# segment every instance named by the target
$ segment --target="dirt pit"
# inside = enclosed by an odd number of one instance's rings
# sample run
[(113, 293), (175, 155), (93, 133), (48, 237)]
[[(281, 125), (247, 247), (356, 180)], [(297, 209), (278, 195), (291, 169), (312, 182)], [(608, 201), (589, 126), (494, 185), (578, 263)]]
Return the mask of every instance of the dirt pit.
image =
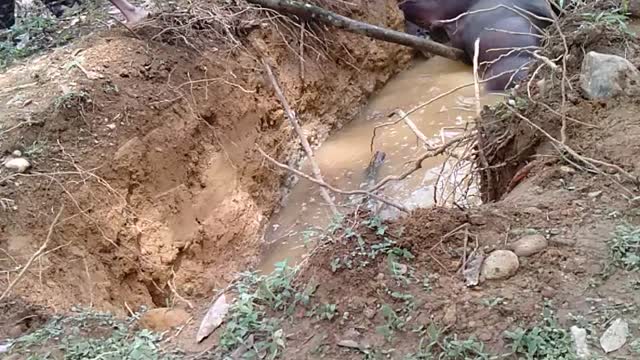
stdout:
[[(637, 100), (623, 97), (607, 101), (587, 101), (579, 86), (580, 64), (586, 51), (612, 52), (640, 65), (637, 39), (621, 29), (615, 2), (598, 2), (562, 19), (560, 33), (553, 29), (542, 54), (567, 72), (540, 70), (528, 88), (517, 90), (506, 104), (485, 108), (474, 129), (485, 145), (479, 153), (473, 136), (445, 156), (450, 164), (473, 153), (471, 171), (487, 204), (469, 207), (459, 203), (414, 210), (407, 216), (387, 221), (363, 204), (316, 235), (318, 243), (295, 270), (278, 263), (269, 275), (237, 274), (288, 257), (319, 205), (307, 206), (302, 221), (294, 216), (317, 188), (295, 182), (259, 155), (258, 146), (275, 159), (306, 170), (300, 146), (265, 76), (260, 59), (269, 62), (301, 122), (308, 141), (316, 148), (335, 130), (341, 129), (316, 152), (328, 168), (327, 182), (354, 189), (369, 158), (340, 156), (361, 141), (341, 140), (340, 135), (371, 129), (371, 122), (384, 121), (389, 109), (412, 106), (423, 98), (385, 96), (384, 84), (410, 65), (411, 52), (401, 47), (278, 18), (271, 13), (205, 1), (187, 11), (164, 14), (133, 33), (117, 29), (95, 33), (70, 45), (19, 63), (0, 76), (3, 118), (0, 149), (6, 157), (18, 150), (32, 165), (24, 174), (0, 169), (2, 288), (10, 290), (4, 297), (0, 339), (11, 339), (10, 357), (23, 358), (55, 349), (52, 356), (92, 357), (127, 353), (134, 343), (150, 358), (232, 358), (427, 359), (487, 359), (491, 358), (576, 359), (571, 326), (584, 330), (589, 351), (600, 358), (637, 358), (640, 350), (638, 317), (639, 287), (637, 188)], [(519, 257), (514, 275), (466, 287), (463, 269), (496, 250), (507, 250), (525, 235), (543, 236), (546, 246), (535, 254)], [(354, 4), (323, 2), (337, 12), (398, 30), (403, 23), (393, 0)], [(210, 303), (223, 289), (234, 302), (222, 327), (201, 343), (193, 341)], [(411, 159), (416, 142), (398, 127), (389, 131), (410, 144), (404, 153), (393, 144), (381, 176), (397, 172), (398, 159)], [(611, 354), (602, 354), (600, 338), (617, 319), (628, 328), (623, 347)], [(295, 225), (298, 237), (279, 247), (264, 244), (282, 237), (271, 225), (287, 222)], [(387, 187), (385, 196), (427, 187), (429, 168), (403, 188)], [(427, 136), (436, 132), (440, 107), (428, 109)], [(158, 28), (195, 15), (192, 27), (177, 27), (160, 34)], [(212, 19), (197, 11), (211, 5), (229, 17)], [(130, 317), (126, 325), (94, 310)], [(156, 338), (140, 330), (141, 326), (167, 334)], [(233, 28), (224, 39), (201, 29), (224, 31)], [(78, 335), (102, 339), (89, 347)], [(156, 308), (136, 322), (141, 307)], [(35, 252), (36, 256), (25, 273), (18, 275)], [(45, 324), (56, 313), (67, 317)], [(419, 113), (411, 116), (420, 125)]]
[[(188, 10), (166, 13), (138, 29), (137, 38), (125, 29), (96, 32), (70, 45), (16, 64), (0, 77), (2, 92), (2, 152), (6, 157), (18, 150), (32, 165), (24, 174), (1, 169), (2, 210), (0, 247), (3, 251), (3, 288), (9, 285), (22, 266), (43, 243), (58, 211), (46, 251), (12, 289), (11, 296), (61, 312), (78, 303), (124, 315), (143, 306), (190, 306), (195, 299), (206, 299), (233, 279), (235, 271), (249, 268), (256, 262), (264, 223), (278, 206), (287, 174), (273, 170), (256, 150), (258, 146), (274, 157), (298, 164), (302, 153), (268, 82), (263, 77), (261, 58), (271, 63), (286, 94), (298, 112), (310, 142), (316, 147), (333, 128), (351, 120), (368, 96), (409, 63), (411, 52), (398, 46), (340, 33), (330, 34), (314, 25), (305, 30), (286, 20), (273, 20), (262, 10), (203, 3)], [(191, 28), (184, 29), (198, 44), (178, 41), (179, 30), (160, 32), (160, 28), (189, 15), (200, 26), (219, 27), (232, 24), (240, 32), (229, 37), (197, 36)], [(369, 22), (400, 29), (402, 20), (391, 1), (357, 7)], [(221, 19), (204, 20), (198, 11), (209, 6), (219, 7)], [(330, 8), (343, 5), (328, 3)]]

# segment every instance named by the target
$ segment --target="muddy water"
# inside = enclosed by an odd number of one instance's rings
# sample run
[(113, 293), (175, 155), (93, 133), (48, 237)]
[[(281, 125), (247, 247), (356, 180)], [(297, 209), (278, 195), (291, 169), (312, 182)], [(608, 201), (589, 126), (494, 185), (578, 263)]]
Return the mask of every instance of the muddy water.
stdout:
[[(463, 64), (438, 57), (427, 60), (416, 61), (411, 68), (401, 73), (388, 83), (380, 92), (373, 96), (357, 118), (328, 139), (315, 153), (315, 158), (326, 181), (337, 187), (348, 190), (357, 189), (365, 183), (365, 170), (372, 158), (371, 143), (374, 126), (390, 121), (388, 114), (396, 109), (408, 110), (458, 86), (471, 83), (473, 79), (471, 68)], [(315, 234), (326, 227), (333, 220), (330, 210), (320, 195), (318, 186), (302, 178), (293, 188), (280, 212), (273, 216), (264, 236), (268, 247), (259, 270), (266, 272), (272, 271), (274, 263), (287, 259), (290, 266), (298, 263), (307, 252)], [(409, 117), (425, 135), (436, 144), (460, 134), (475, 113), (475, 103), (474, 90), (472, 86), (457, 91), (424, 107)], [(424, 151), (411, 130), (404, 123), (378, 129), (372, 149), (386, 152), (386, 157), (377, 178), (401, 173), (406, 168), (408, 163)], [(384, 190), (384, 194), (410, 208), (433, 206), (434, 185), (444, 162), (444, 158), (432, 158), (423, 162), (423, 168), (401, 182), (391, 182)], [(385, 206), (379, 215), (387, 218), (398, 216), (397, 210)], [(482, 96), (481, 103), (488, 104), (498, 100), (497, 96)], [(337, 196), (335, 202), (342, 205), (347, 199), (342, 196)], [(301, 170), (311, 174), (309, 164), (304, 163)]]

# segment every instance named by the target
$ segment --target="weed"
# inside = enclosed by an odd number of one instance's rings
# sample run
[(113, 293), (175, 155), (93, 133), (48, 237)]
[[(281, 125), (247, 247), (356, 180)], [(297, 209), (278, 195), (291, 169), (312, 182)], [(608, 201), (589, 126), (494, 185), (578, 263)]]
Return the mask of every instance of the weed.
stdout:
[(30, 56), (40, 51), (62, 45), (68, 42), (73, 38), (72, 29), (60, 29), (57, 22), (51, 19), (40, 16), (31, 15), (26, 17), (21, 18), (21, 21), (11, 28), (5, 35), (4, 41), (0, 42), (0, 69), (4, 69), (16, 60)]
[(267, 310), (285, 311), (290, 314), (298, 303), (308, 304), (318, 285), (308, 285), (302, 293), (297, 293), (292, 283), (296, 271), (287, 266), (285, 262), (276, 263), (274, 272), (267, 276), (260, 276), (254, 273), (246, 273), (236, 287), (238, 294), (237, 299), (230, 309), (225, 327), (221, 335), (219, 345), (222, 352), (230, 352), (245, 344), (249, 336), (253, 336), (253, 344), (243, 356), (253, 358), (266, 355), (271, 359), (278, 357), (285, 345), (285, 338), (278, 318), (269, 316)]
[(78, 91), (73, 91), (57, 97), (54, 100), (54, 106), (55, 110), (68, 109), (75, 109), (82, 108), (84, 104), (85, 104), (91, 101), (89, 94), (83, 90)]
[(427, 292), (431, 292), (433, 289), (431, 284), (431, 280), (428, 274), (426, 274), (423, 279), (422, 284), (422, 289)]
[(494, 306), (500, 305), (504, 303), (504, 298), (500, 297), (494, 297), (485, 299), (481, 300), (482, 304), (491, 308), (496, 307)]
[[(388, 265), (389, 271), (393, 278), (399, 283), (404, 285), (408, 285), (417, 280), (414, 274), (414, 269), (407, 265), (403, 264), (399, 261), (399, 254), (406, 254), (403, 252), (397, 252), (392, 250), (388, 253), (387, 258)], [(412, 256), (409, 258), (414, 258), (408, 251), (407, 253)]]
[(336, 304), (323, 304), (317, 311), (319, 319), (323, 320), (324, 319), (331, 321), (336, 315), (337, 313), (337, 308)]
[(583, 16), (587, 22), (594, 24), (602, 24), (608, 26), (616, 27), (623, 31), (627, 33), (629, 32), (627, 24), (628, 19), (627, 10), (621, 9), (613, 9), (608, 11), (604, 11), (597, 13), (584, 13)]
[(391, 306), (387, 304), (383, 304), (380, 311), (382, 315), (385, 320), (385, 324), (380, 326), (376, 328), (377, 332), (384, 336), (387, 341), (390, 341), (394, 334), (396, 330), (402, 330), (405, 324), (405, 322), (394, 310)]
[(44, 152), (45, 144), (37, 140), (25, 147), (22, 153), (26, 156), (30, 158), (32, 158)]
[(74, 360), (99, 358), (108, 360), (123, 359), (172, 359), (177, 358), (172, 354), (164, 353), (159, 346), (161, 335), (145, 329), (139, 330), (134, 329), (137, 315), (124, 321), (118, 320), (108, 313), (103, 313), (74, 309), (75, 313), (70, 316), (53, 318), (48, 324), (32, 333), (15, 340), (12, 353), (23, 355), (29, 354), (28, 359), (47, 358), (53, 349), (63, 353), (65, 359)]
[(635, 228), (628, 224), (623, 224), (618, 226), (612, 239), (608, 242), (609, 248), (610, 258), (613, 266), (627, 270), (632, 271), (640, 270), (640, 228)]
[[(473, 338), (462, 340), (458, 339), (457, 335), (445, 336), (432, 324), (426, 330), (428, 337), (422, 338), (416, 352), (405, 357), (405, 360), (429, 360), (433, 359), (446, 360), (485, 360), (490, 358), (488, 353), (485, 352), (483, 343)], [(425, 345), (425, 341), (429, 342)]]
[(546, 305), (543, 314), (543, 321), (541, 325), (528, 329), (519, 328), (511, 332), (505, 332), (506, 337), (512, 341), (511, 348), (513, 353), (525, 356), (527, 360), (572, 360), (576, 358), (572, 346), (572, 341), (569, 333), (558, 325), (551, 310)]

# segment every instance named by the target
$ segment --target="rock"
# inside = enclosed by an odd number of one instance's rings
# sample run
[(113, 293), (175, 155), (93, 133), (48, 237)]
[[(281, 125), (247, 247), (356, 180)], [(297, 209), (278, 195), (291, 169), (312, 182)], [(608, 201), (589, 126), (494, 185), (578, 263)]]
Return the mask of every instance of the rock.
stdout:
[(4, 344), (0, 344), (0, 354), (3, 353), (9, 352), (10, 349), (13, 344), (11, 343), (6, 343)]
[(566, 174), (567, 174), (571, 175), (576, 173), (576, 170), (572, 167), (564, 165), (562, 166), (560, 166), (560, 171)]
[(28, 169), (31, 165), (30, 163), (27, 159), (20, 157), (15, 157), (17, 158), (12, 158), (8, 160), (3, 164), (6, 168), (14, 170), (20, 173), (22, 173)]
[(443, 320), (444, 325), (450, 326), (455, 324), (457, 319), (457, 312), (456, 305), (454, 304), (450, 306), (446, 309), (442, 322)]
[(608, 99), (623, 94), (630, 96), (635, 96), (640, 95), (640, 71), (634, 67), (631, 62), (621, 57), (613, 55), (599, 53), (591, 51), (585, 55), (582, 65), (580, 77), (580, 83), (581, 87), (589, 99)]
[(15, 157), (22, 157), (22, 152), (19, 150), (15, 150), (12, 152), (12, 156)]
[(605, 353), (609, 353), (615, 351), (619, 349), (626, 343), (629, 332), (628, 323), (622, 319), (619, 318), (613, 321), (613, 322), (600, 338), (600, 344)]
[(487, 280), (491, 280), (507, 278), (515, 274), (519, 266), (519, 261), (517, 256), (514, 252), (506, 250), (496, 250), (489, 254), (484, 261), (481, 271), (481, 277)]
[(117, 126), (113, 123), (109, 123), (111, 124), (107, 124), (106, 127), (111, 130), (114, 130), (116, 127)]
[(364, 316), (368, 319), (372, 319), (375, 317), (376, 313), (375, 309), (367, 308), (366, 307), (363, 311)]
[(588, 359), (590, 356), (590, 354), (587, 342), (587, 333), (585, 329), (576, 326), (572, 326), (570, 330), (572, 337), (575, 351), (578, 359)]
[(340, 340), (337, 344), (338, 346), (347, 348), (356, 349), (360, 349), (360, 345), (355, 341), (351, 340)]
[(586, 195), (591, 198), (595, 198), (594, 199), (600, 196), (603, 192), (604, 191), (593, 191), (595, 192), (590, 192)]
[(222, 293), (211, 306), (202, 321), (198, 331), (196, 337), (197, 342), (201, 342), (205, 338), (210, 335), (213, 331), (221, 325), (228, 311), (230, 306), (226, 299), (225, 293)]
[(492, 340), (493, 336), (490, 332), (486, 331), (482, 331), (479, 335), (478, 337), (481, 341), (488, 342)]
[(534, 206), (530, 207), (528, 207), (524, 209), (523, 208), (523, 212), (531, 215), (538, 215), (543, 214), (543, 211), (540, 209)]
[(546, 238), (542, 235), (528, 235), (521, 238), (512, 244), (511, 248), (516, 255), (520, 257), (525, 257), (530, 256), (539, 252), (543, 250), (548, 246), (548, 242)]
[(170, 308), (156, 308), (148, 311), (141, 316), (140, 323), (143, 327), (157, 332), (161, 332), (169, 330), (174, 327), (182, 325), (190, 318), (190, 315), (184, 310), (177, 308), (172, 309)]

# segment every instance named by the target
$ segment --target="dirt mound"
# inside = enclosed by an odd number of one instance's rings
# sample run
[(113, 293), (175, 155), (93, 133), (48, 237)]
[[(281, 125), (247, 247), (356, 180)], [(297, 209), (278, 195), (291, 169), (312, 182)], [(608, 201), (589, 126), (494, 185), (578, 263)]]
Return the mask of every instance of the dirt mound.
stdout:
[[(187, 10), (158, 17), (136, 34), (120, 29), (95, 33), (71, 45), (13, 67), (0, 78), (3, 117), (0, 149), (5, 156), (19, 149), (33, 167), (23, 175), (0, 169), (2, 207), (0, 247), (22, 265), (41, 244), (56, 213), (64, 205), (60, 220), (55, 226), (50, 246), (12, 291), (14, 295), (60, 312), (79, 302), (119, 313), (142, 306), (188, 305), (183, 299), (205, 298), (232, 279), (232, 273), (253, 263), (260, 249), (262, 223), (278, 205), (287, 175), (267, 167), (256, 148), (256, 144), (276, 158), (298, 163), (302, 154), (284, 119), (280, 105), (261, 75), (261, 58), (277, 66), (277, 77), (299, 115), (311, 143), (317, 146), (333, 128), (350, 120), (368, 95), (409, 62), (409, 52), (397, 46), (313, 27), (304, 29), (287, 19), (272, 19), (263, 11), (243, 12), (204, 1)], [(341, 11), (381, 25), (399, 28), (402, 22), (394, 3), (390, 1), (358, 5), (358, 9), (336, 2)], [(222, 10), (207, 24), (200, 13), (192, 13), (196, 9)], [(4, 269), (15, 266), (8, 257), (2, 260)], [(175, 28), (176, 21), (195, 20)], [(318, 47), (319, 38), (328, 45)]]

